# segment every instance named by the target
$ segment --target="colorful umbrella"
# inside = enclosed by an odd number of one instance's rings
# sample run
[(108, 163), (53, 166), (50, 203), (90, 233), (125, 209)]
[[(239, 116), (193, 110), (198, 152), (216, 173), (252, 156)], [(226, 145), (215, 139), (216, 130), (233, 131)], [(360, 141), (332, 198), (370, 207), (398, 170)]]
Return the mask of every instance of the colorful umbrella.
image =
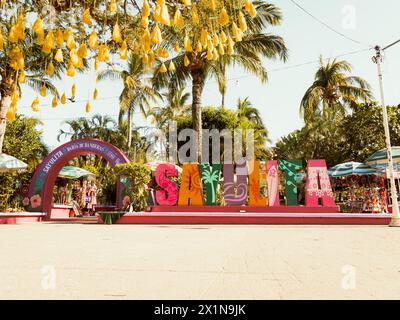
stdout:
[(86, 176), (96, 176), (93, 173), (81, 168), (72, 166), (66, 166), (62, 168), (58, 175), (58, 176), (62, 178), (73, 179), (77, 179)]
[(348, 163), (339, 164), (329, 169), (329, 175), (334, 178), (339, 177), (344, 177), (352, 175), (368, 175), (379, 174), (378, 170), (370, 166), (363, 163), (355, 162), (346, 162)]
[[(387, 163), (387, 149), (383, 149), (374, 153), (367, 158), (366, 161), (367, 164), (370, 165), (384, 164)], [(400, 147), (398, 146), (394, 146), (396, 147), (392, 147), (392, 156), (395, 161), (393, 162), (400, 162)]]
[(27, 169), (28, 165), (24, 162), (12, 156), (2, 153), (0, 155), (0, 172), (19, 172), (24, 171)]

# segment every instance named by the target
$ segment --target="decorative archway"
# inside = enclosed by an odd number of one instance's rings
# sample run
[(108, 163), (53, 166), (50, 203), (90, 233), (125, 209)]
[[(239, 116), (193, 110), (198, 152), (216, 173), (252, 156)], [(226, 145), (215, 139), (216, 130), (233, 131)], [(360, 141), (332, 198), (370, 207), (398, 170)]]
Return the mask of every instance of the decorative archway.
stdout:
[[(79, 139), (68, 142), (62, 145), (53, 151), (45, 158), (37, 169), (30, 184), (29, 196), (30, 202), (28, 210), (35, 212), (44, 212), (50, 214), (52, 206), (52, 198), (53, 188), (57, 177), (60, 171), (69, 161), (78, 156), (82, 155), (93, 154), (104, 157), (110, 164), (113, 167), (119, 164), (129, 163), (129, 159), (121, 150), (109, 143), (96, 139)], [(120, 180), (118, 180), (117, 187), (117, 197), (116, 201), (117, 207), (122, 207), (122, 195), (124, 187)]]

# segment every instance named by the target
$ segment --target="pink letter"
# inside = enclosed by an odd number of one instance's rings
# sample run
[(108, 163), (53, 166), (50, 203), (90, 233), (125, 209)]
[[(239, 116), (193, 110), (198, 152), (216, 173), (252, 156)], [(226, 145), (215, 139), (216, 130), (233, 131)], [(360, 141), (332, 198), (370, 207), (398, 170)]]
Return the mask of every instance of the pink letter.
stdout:
[(322, 205), (326, 207), (334, 207), (335, 205), (333, 194), (329, 178), (329, 176), (325, 160), (308, 160), (308, 169), (306, 187), (306, 207), (314, 207), (318, 206), (318, 202), (321, 197), (322, 200)]
[(280, 206), (279, 191), (279, 179), (278, 162), (275, 160), (268, 160), (266, 164), (267, 170), (267, 175), (268, 197), (268, 203), (270, 207)]
[(178, 173), (177, 170), (173, 164), (160, 164), (157, 168), (155, 174), (155, 179), (157, 183), (163, 190), (156, 190), (156, 200), (159, 205), (172, 206), (176, 204), (178, 200), (178, 188), (176, 184), (172, 181), (166, 177), (177, 177)]

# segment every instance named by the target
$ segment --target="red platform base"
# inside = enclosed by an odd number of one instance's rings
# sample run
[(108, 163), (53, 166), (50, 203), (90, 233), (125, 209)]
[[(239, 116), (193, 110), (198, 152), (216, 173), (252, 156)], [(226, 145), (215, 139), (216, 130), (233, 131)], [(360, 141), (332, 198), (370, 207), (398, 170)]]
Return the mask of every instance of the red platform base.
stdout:
[[(180, 207), (173, 207), (175, 212), (162, 212), (158, 211), (160, 207), (153, 207), (154, 211), (145, 213), (128, 213), (116, 221), (116, 224), (242, 224), (289, 225), (388, 225), (390, 221), (390, 215), (384, 214), (353, 214), (339, 213), (331, 208), (331, 212), (322, 212), (324, 208), (317, 208), (311, 212), (310, 208), (296, 207), (297, 209), (303, 208), (301, 212), (293, 210), (293, 212), (281, 212), (275, 208), (271, 208), (266, 212), (258, 212), (262, 209), (252, 207), (251, 209), (242, 207), (237, 207), (235, 212), (227, 212), (228, 207), (218, 207), (219, 211), (207, 209), (211, 207), (197, 207), (197, 210), (208, 210), (201, 212), (195, 212), (194, 207), (186, 207), (193, 210), (190, 211), (182, 211), (178, 209)], [(282, 207), (287, 211), (288, 207)], [(247, 210), (253, 210), (249, 213)], [(169, 207), (170, 211), (173, 208)]]
[(45, 213), (0, 213), (0, 224), (24, 224), (43, 221), (45, 217)]

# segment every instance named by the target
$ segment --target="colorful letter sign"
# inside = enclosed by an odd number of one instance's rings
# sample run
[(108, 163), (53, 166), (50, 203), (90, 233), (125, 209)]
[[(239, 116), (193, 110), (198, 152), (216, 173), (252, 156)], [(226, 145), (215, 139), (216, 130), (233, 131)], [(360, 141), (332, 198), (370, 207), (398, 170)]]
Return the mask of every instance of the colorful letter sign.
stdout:
[(178, 177), (178, 172), (176, 168), (173, 164), (160, 164), (157, 168), (155, 174), (155, 179), (157, 183), (163, 190), (156, 190), (156, 200), (159, 205), (173, 206), (177, 203), (178, 199), (178, 186), (172, 181), (167, 178), (170, 177)]
[(262, 196), (261, 193), (260, 178), (261, 180), (260, 173), (260, 161), (251, 161), (247, 164), (249, 164), (249, 173), (250, 171), (249, 180), (249, 205), (252, 206), (266, 206), (267, 202), (267, 201), (266, 197)]
[(308, 160), (308, 168), (306, 188), (306, 206), (311, 207), (317, 207), (320, 198), (322, 201), (322, 205), (327, 207), (331, 207), (335, 206), (333, 194), (329, 178), (329, 176), (325, 160)]
[(247, 201), (247, 189), (248, 191), (247, 176), (248, 174), (246, 161), (240, 164), (236, 164), (236, 182), (235, 184), (234, 164), (224, 164), (223, 168), (224, 182), (224, 196), (225, 200), (228, 205), (236, 206), (245, 205)]
[(268, 203), (270, 207), (279, 206), (280, 206), (279, 191), (279, 179), (278, 162), (275, 160), (269, 160), (266, 165), (267, 169), (267, 175), (268, 197)]
[(206, 196), (206, 205), (215, 205), (217, 198), (217, 189), (220, 178), (222, 168), (222, 164), (218, 163), (211, 166), (209, 163), (202, 163), (200, 166), (203, 184), (205, 186)]
[(179, 194), (179, 199), (178, 206), (197, 205), (203, 205), (203, 198), (201, 186), (201, 182), (199, 168), (199, 164), (192, 164), (188, 163), (183, 165), (183, 171), (181, 179), (181, 184)]
[(289, 161), (285, 160), (281, 160), (277, 163), (279, 163), (279, 169), (285, 172), (285, 180), (286, 198), (288, 206), (294, 206), (298, 204), (297, 197), (297, 183), (295, 179), (298, 170), (300, 170), (303, 168), (301, 160), (295, 160)]

